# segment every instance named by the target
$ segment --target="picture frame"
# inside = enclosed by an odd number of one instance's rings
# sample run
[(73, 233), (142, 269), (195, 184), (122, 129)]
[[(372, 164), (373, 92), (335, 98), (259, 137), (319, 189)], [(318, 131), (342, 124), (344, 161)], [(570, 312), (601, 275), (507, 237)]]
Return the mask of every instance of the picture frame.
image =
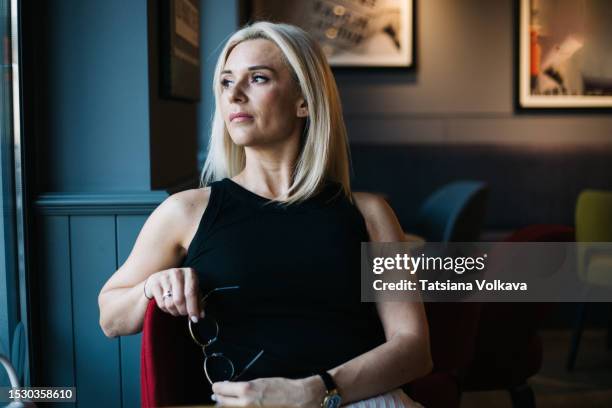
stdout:
[(176, 99), (195, 102), (200, 101), (200, 71), (201, 67), (200, 60), (200, 6), (198, 0), (163, 0), (159, 2), (160, 10), (160, 97), (168, 99)]
[(264, 20), (294, 24), (309, 32), (320, 44), (332, 67), (353, 68), (414, 68), (415, 63), (414, 40), (414, 0), (318, 0), (294, 2), (288, 2), (284, 0), (242, 0), (240, 6), (239, 24), (243, 26), (256, 21)]
[(612, 41), (605, 40), (612, 38), (612, 12), (606, 0), (591, 0), (558, 2), (553, 0), (516, 0), (518, 4), (517, 9), (518, 52), (517, 81), (518, 107), (526, 110), (561, 109), (612, 109)]

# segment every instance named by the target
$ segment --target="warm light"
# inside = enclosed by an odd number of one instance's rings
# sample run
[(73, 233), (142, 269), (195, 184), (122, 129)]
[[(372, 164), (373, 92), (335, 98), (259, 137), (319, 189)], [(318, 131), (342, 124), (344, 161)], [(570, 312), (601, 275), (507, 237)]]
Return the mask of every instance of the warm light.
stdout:
[(340, 16), (344, 15), (346, 11), (345, 7), (341, 6), (342, 5), (338, 5), (334, 7), (333, 11), (335, 15)]
[(335, 39), (337, 35), (338, 31), (337, 29), (332, 27), (332, 28), (327, 29), (325, 33), (328, 38), (331, 39)]

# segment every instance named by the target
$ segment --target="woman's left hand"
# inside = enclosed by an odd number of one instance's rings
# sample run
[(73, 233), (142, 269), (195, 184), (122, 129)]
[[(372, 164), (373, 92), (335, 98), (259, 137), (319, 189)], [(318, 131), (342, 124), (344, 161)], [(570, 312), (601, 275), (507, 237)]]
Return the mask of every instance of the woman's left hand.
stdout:
[(214, 394), (214, 398), (218, 404), (233, 406), (282, 407), (319, 407), (325, 393), (325, 389), (321, 381), (320, 387), (316, 382), (317, 378), (300, 379), (296, 380), (278, 377), (262, 378), (244, 382), (233, 382), (227, 381), (214, 383), (212, 387)]

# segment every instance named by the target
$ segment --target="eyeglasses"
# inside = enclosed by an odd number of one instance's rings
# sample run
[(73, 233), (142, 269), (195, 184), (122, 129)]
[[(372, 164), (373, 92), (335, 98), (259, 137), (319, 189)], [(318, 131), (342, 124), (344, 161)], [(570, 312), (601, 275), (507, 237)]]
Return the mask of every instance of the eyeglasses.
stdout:
[[(238, 375), (234, 376), (235, 371), (235, 367), (232, 361), (221, 353), (207, 353), (206, 348), (216, 341), (219, 335), (219, 326), (216, 320), (207, 313), (204, 318), (199, 319), (197, 323), (188, 320), (189, 331), (194, 342), (201, 347), (204, 357), (203, 368), (207, 379), (211, 385), (215, 382), (222, 381), (234, 381), (241, 377), (256, 361), (262, 355), (265, 350), (261, 350), (242, 370)], [(216, 292), (226, 290), (239, 289), (239, 286), (230, 286), (224, 287), (216, 288), (207, 293), (200, 301), (202, 310), (204, 310), (207, 301), (210, 295)]]

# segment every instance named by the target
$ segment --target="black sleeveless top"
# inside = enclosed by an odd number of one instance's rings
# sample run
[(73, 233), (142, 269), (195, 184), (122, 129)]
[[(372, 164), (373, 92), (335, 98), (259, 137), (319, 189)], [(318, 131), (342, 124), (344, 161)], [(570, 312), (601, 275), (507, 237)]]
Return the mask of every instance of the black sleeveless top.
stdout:
[(210, 346), (211, 352), (221, 352), (232, 360), (238, 373), (258, 351), (264, 350), (263, 355), (248, 369), (240, 380), (277, 376), (292, 378), (302, 378), (322, 370), (329, 370), (385, 342), (384, 333), (374, 303), (360, 303), (360, 243), (369, 240), (364, 220), (359, 211), (342, 193), (340, 183), (327, 182), (316, 195), (300, 203), (288, 205), (269, 201), (227, 178), (212, 183), (209, 201), (183, 263), (197, 271), (202, 293), (208, 293), (211, 289), (237, 285), (240, 289), (219, 291), (212, 295), (205, 311), (218, 321), (220, 339)]

